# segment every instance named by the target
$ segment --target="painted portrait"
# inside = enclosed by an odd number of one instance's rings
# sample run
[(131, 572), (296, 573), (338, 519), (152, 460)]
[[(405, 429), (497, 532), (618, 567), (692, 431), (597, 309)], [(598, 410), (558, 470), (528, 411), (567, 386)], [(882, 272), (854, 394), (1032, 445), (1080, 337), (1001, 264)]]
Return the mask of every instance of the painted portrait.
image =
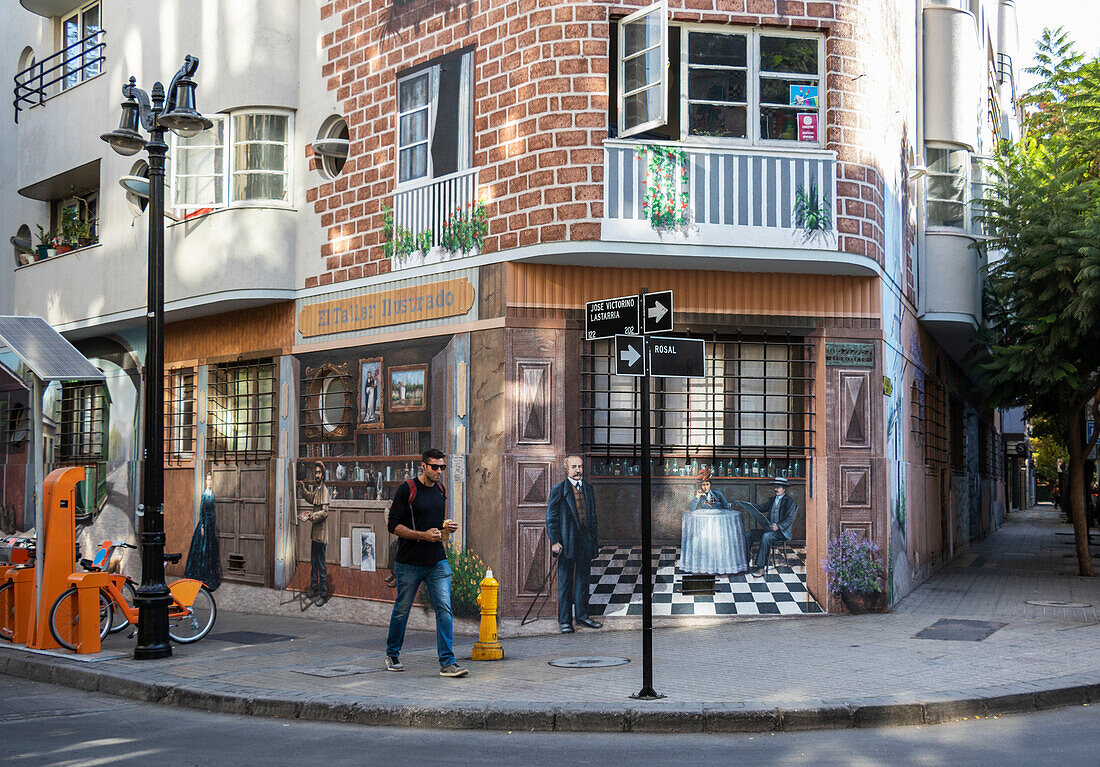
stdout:
[(376, 564), (375, 534), (373, 525), (351, 524), (350, 531), (351, 554), (352, 558), (351, 563), (353, 567), (365, 572), (376, 572)]
[(426, 409), (426, 389), (427, 367), (426, 363), (418, 365), (397, 366), (389, 368), (389, 408), (393, 411), (414, 411)]
[(382, 399), (383, 383), (382, 379), (383, 371), (383, 357), (359, 359), (359, 402), (357, 428), (362, 429), (379, 429), (383, 427), (383, 414)]

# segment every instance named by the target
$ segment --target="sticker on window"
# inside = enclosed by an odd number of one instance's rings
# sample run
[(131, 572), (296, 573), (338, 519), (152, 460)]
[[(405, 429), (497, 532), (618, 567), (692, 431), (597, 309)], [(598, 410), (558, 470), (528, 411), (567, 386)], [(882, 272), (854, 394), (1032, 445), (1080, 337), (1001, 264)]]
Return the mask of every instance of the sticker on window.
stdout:
[(799, 106), (818, 107), (818, 87), (809, 85), (789, 85), (789, 103), (793, 106)]
[(797, 118), (798, 129), (797, 134), (799, 141), (818, 142), (818, 117), (817, 113), (798, 113)]

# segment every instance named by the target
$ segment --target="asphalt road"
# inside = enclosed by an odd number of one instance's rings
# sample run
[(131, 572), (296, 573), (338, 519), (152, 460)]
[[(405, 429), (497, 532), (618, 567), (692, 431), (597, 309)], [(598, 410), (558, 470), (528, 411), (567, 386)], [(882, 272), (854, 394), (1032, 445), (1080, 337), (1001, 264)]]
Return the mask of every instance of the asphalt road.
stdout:
[(937, 726), (746, 735), (686, 735), (483, 732), (368, 727), (210, 714), (99, 695), (0, 675), (0, 744), (4, 763), (12, 767), (103, 765), (231, 765), (237, 767), (307, 764), (326, 765), (506, 765), (521, 759), (524, 765), (676, 765), (855, 765), (863, 767), (886, 765), (957, 765), (1003, 767), (1010, 765), (1096, 765), (1100, 760), (1095, 734), (1100, 726), (1100, 706), (1082, 706), (1058, 711), (966, 721)]

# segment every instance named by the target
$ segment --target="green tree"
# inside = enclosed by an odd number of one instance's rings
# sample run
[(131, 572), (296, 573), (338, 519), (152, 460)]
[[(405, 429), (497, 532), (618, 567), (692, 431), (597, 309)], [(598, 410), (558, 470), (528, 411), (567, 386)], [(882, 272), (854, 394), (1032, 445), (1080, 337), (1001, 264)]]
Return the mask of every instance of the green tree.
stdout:
[(982, 204), (991, 239), (985, 245), (991, 253), (986, 308), (985, 346), (989, 356), (980, 362), (994, 406), (1026, 405), (1029, 417), (1048, 416), (1064, 440), (1070, 461), (1066, 503), (1074, 524), (1080, 575), (1094, 575), (1088, 547), (1084, 473), (1085, 458), (1095, 440), (1086, 444), (1084, 426), (1089, 411), (1100, 416), (1100, 220), (1100, 140), (1095, 129), (1100, 112), (1100, 61), (1081, 58), (1062, 31), (1044, 30), (1035, 67), (1028, 71), (1043, 79), (1021, 99), (1028, 111), (1023, 139), (1014, 145), (1003, 141), (989, 169), (995, 182)]
[(1056, 422), (1044, 417), (1037, 417), (1029, 420), (1029, 435), (1037, 474), (1044, 479), (1051, 482), (1056, 482), (1058, 461), (1068, 462), (1068, 453), (1065, 447), (1065, 441), (1062, 435), (1061, 422)]

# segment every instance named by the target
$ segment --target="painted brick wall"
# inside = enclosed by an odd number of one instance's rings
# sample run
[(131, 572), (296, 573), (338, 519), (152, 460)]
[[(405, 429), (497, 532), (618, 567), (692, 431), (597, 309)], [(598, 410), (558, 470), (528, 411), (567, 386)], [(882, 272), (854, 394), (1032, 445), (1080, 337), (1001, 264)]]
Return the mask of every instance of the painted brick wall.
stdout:
[[(607, 136), (608, 20), (644, 5), (568, 0), (418, 0), (395, 8), (389, 0), (335, 0), (322, 6), (322, 16), (333, 31), (323, 36), (323, 75), (349, 125), (352, 151), (341, 177), (307, 188), (307, 200), (321, 217), (328, 240), (321, 246), (317, 274), (306, 279), (307, 288), (388, 271), (382, 250), (383, 210), (395, 188), (396, 72), (469, 45), (475, 45), (474, 166), (479, 168), (479, 195), (488, 201), (488, 233), (483, 250), (489, 252), (544, 242), (599, 239), (602, 213), (603, 139)], [(797, 0), (671, 0), (674, 21), (777, 26), (826, 31), (827, 147), (838, 152), (838, 237), (841, 250), (883, 260), (883, 181), (873, 156), (861, 148), (868, 128), (867, 110), (874, 108), (862, 91), (859, 74), (874, 63), (876, 42), (860, 36), (860, 5), (871, 0), (804, 2)]]

